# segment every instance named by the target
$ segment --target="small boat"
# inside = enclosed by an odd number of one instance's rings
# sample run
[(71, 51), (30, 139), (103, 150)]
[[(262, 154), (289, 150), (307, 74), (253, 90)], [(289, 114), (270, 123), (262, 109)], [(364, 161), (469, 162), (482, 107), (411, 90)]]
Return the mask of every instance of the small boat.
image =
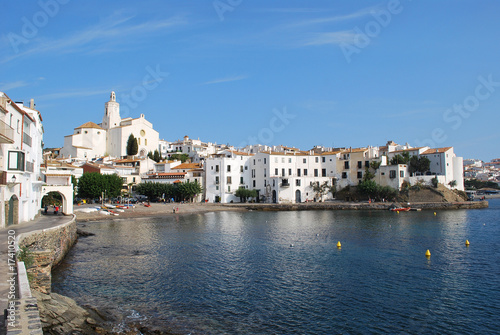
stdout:
[(144, 204), (145, 207), (151, 207), (151, 205), (149, 204)]
[(395, 207), (397, 208), (392, 208), (389, 210), (396, 212), (406, 212), (411, 210), (411, 208), (409, 207)]

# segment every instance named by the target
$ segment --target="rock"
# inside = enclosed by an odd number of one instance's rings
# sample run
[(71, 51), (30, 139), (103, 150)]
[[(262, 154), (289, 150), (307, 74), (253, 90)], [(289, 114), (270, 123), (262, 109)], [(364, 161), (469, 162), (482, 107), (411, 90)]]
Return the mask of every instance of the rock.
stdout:
[(77, 229), (77, 235), (80, 237), (82, 237), (95, 236), (95, 234), (81, 230), (82, 229)]
[(44, 334), (52, 334), (56, 335), (71, 334), (95, 334), (98, 323), (105, 320), (97, 321), (94, 315), (91, 316), (90, 313), (81, 307), (72, 299), (55, 293), (45, 294), (33, 290), (32, 294), (38, 300), (38, 306)]

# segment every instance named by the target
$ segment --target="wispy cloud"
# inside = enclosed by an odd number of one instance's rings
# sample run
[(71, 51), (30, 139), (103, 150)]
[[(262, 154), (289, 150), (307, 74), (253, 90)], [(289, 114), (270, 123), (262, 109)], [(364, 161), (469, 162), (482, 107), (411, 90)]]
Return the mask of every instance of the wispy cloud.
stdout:
[(357, 19), (371, 14), (376, 12), (380, 10), (380, 6), (370, 6), (372, 7), (367, 7), (359, 10), (355, 12), (341, 15), (337, 15), (325, 17), (321, 17), (307, 20), (298, 21), (284, 26), (289, 28), (306, 26), (317, 25), (328, 23), (333, 23), (340, 22)]
[(143, 36), (147, 34), (165, 32), (167, 28), (171, 28), (185, 23), (184, 19), (180, 17), (173, 17), (162, 20), (142, 22), (133, 24), (134, 16), (128, 16), (124, 17), (116, 14), (103, 20), (103, 22), (96, 24), (85, 29), (64, 37), (56, 39), (41, 39), (33, 40), (27, 47), (33, 46), (28, 50), (4, 59), (0, 63), (5, 63), (20, 57), (50, 53), (60, 53), (91, 52), (96, 49), (103, 51), (105, 50), (110, 52), (116, 50), (108, 46), (113, 45), (130, 44), (131, 39)]
[(30, 84), (26, 82), (21, 80), (17, 81), (8, 83), (0, 83), (0, 91), (5, 92), (16, 88), (28, 86)]
[(228, 82), (237, 81), (242, 80), (247, 78), (247, 76), (243, 75), (238, 75), (240, 76), (236, 76), (221, 78), (217, 79), (202, 83), (201, 85), (207, 85), (223, 83)]
[(110, 90), (108, 87), (107, 89), (97, 90), (88, 89), (86, 90), (74, 90), (70, 91), (53, 93), (39, 96), (38, 95), (37, 99), (47, 101), (59, 99), (62, 99), (78, 97), (85, 97), (104, 94), (109, 94)]
[(353, 31), (348, 31), (346, 30), (342, 31), (330, 32), (310, 34), (311, 35), (299, 43), (299, 45), (304, 46), (316, 46), (333, 44), (334, 45), (338, 45), (342, 43), (352, 43), (358, 34)]

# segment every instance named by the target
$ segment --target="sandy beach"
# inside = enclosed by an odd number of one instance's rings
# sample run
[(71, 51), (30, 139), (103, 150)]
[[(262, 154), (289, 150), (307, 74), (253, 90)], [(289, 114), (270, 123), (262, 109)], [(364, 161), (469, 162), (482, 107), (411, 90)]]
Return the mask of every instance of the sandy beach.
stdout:
[[(99, 204), (75, 206), (73, 211), (76, 215), (76, 221), (81, 222), (99, 220), (147, 217), (155, 217), (169, 215), (189, 214), (218, 211), (242, 211), (246, 208), (228, 207), (220, 204), (206, 203), (165, 203), (150, 203), (151, 207), (147, 207), (142, 204), (135, 204), (135, 206), (118, 213), (118, 216), (112, 215), (105, 215), (97, 211), (88, 213), (81, 211), (86, 209), (99, 206)], [(175, 214), (173, 210), (175, 208), (176, 210)]]

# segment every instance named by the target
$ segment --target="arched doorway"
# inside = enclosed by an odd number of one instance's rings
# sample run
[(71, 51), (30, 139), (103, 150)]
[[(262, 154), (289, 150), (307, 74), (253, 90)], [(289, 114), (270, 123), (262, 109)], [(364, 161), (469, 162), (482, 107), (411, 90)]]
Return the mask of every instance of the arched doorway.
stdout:
[(43, 212), (46, 207), (51, 214), (54, 209), (54, 205), (59, 207), (59, 213), (62, 213), (63, 211), (64, 196), (60, 192), (54, 191), (50, 191), (42, 197), (41, 206), (42, 206), (42, 210)]
[(296, 190), (295, 195), (296, 199), (296, 203), (301, 203), (301, 192), (300, 190)]
[(16, 195), (12, 195), (12, 196), (9, 200), (5, 205), (7, 207), (5, 211), (7, 218), (6, 223), (7, 221), (7, 226), (18, 224), (19, 216), (19, 201)]
[(272, 201), (273, 203), (277, 203), (277, 195), (276, 190), (273, 190), (272, 193)]

